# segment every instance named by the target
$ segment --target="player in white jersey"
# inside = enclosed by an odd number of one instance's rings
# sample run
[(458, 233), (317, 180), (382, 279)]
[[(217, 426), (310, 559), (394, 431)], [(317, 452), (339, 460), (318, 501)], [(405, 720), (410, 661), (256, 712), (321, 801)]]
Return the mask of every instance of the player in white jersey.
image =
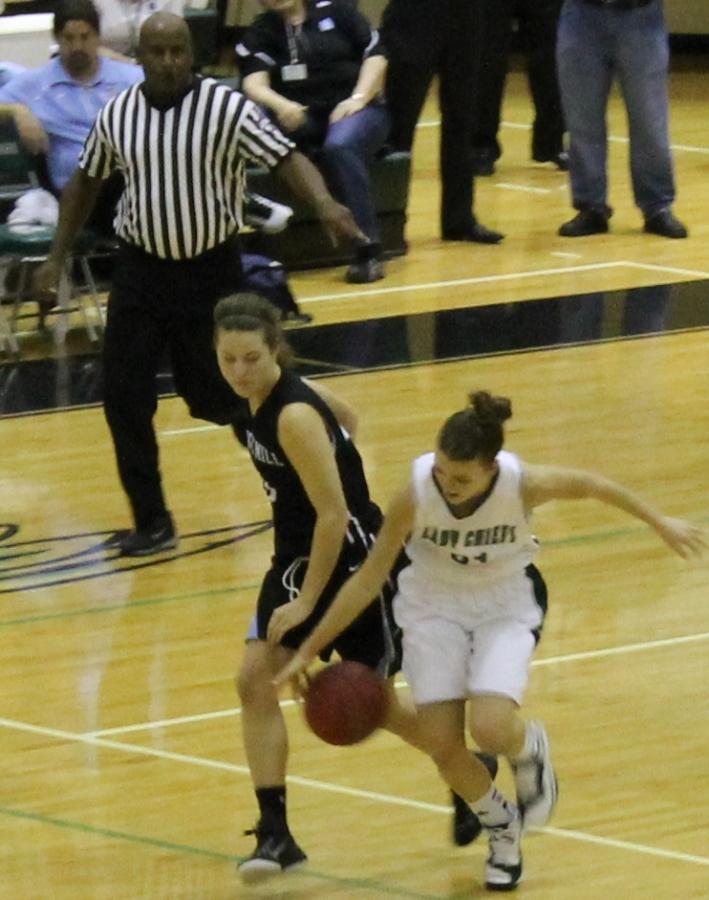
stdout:
[[(214, 309), (216, 357), (225, 381), (247, 404), (233, 426), (261, 476), (273, 510), (274, 553), (260, 591), (237, 682), (241, 703), (244, 744), (259, 810), (255, 851), (239, 865), (243, 881), (257, 882), (305, 863), (306, 855), (293, 838), (287, 818), (286, 777), (288, 750), (286, 724), (271, 680), (312, 629), (349, 575), (365, 560), (382, 520), (380, 508), (371, 500), (361, 458), (352, 438), (357, 416), (349, 405), (323, 386), (306, 382), (283, 365), (287, 352), (275, 307), (258, 295), (243, 293), (222, 298)], [(397, 567), (393, 567), (391, 580), (323, 655), (327, 659), (333, 649), (342, 658), (359, 662), (392, 677), (400, 665), (400, 632), (390, 615)], [(390, 682), (390, 700), (386, 728), (419, 748), (418, 717), (410, 703), (402, 703)], [(473, 816), (466, 804), (461, 813)]]
[(470, 406), (448, 418), (440, 431), (436, 450), (415, 460), (411, 480), (393, 499), (368, 560), (342, 588), (327, 613), (277, 679), (279, 683), (302, 672), (329, 641), (358, 614), (386, 576), (403, 543), (412, 563), (400, 573), (394, 608), (397, 622), (403, 629), (404, 672), (411, 687), (427, 749), (450, 788), (468, 802), (490, 835), (490, 851), (486, 864), (486, 886), (493, 890), (512, 890), (521, 879), (520, 824), (517, 809), (500, 796), (480, 762), (467, 749), (465, 740), (466, 702), (471, 736), (482, 750), (506, 756), (514, 773), (518, 806), (524, 825), (542, 826), (550, 817), (558, 793), (545, 729), (539, 722), (524, 722), (519, 713), (531, 658), (542, 625), (547, 602), (543, 578), (531, 562), (538, 547), (528, 522), (533, 508), (551, 500), (593, 498), (621, 509), (652, 526), (669, 547), (683, 557), (700, 554), (707, 545), (701, 530), (689, 523), (664, 516), (622, 486), (596, 474), (578, 470), (522, 463), (515, 455), (503, 450), (503, 422), (511, 416), (510, 400), (479, 391), (470, 395)]

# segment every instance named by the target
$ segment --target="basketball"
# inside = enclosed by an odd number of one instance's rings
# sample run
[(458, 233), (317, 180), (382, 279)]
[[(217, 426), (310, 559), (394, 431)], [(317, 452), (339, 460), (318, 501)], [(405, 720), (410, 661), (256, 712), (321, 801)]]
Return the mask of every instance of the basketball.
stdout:
[(388, 694), (385, 680), (373, 670), (358, 662), (342, 661), (323, 668), (312, 678), (305, 695), (304, 712), (307, 723), (313, 732), (325, 742), (336, 745), (351, 745), (363, 740), (384, 724), (388, 709)]

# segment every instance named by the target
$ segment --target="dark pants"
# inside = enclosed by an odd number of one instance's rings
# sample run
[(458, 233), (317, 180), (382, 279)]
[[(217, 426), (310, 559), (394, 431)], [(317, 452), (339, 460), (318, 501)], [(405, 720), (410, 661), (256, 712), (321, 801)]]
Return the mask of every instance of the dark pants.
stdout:
[(350, 209), (357, 225), (371, 242), (379, 243), (380, 238), (375, 199), (373, 193), (369, 168), (372, 161), (386, 140), (389, 129), (389, 119), (385, 105), (381, 103), (371, 103), (358, 112), (333, 124), (329, 122), (329, 111), (310, 111), (303, 126), (289, 135), (299, 149), (314, 160), (321, 170), (333, 195)]
[(390, 142), (393, 149), (411, 151), (416, 125), (434, 75), (438, 76), (441, 120), (440, 137), (441, 216), (442, 231), (463, 229), (471, 222), (473, 201), (473, 167), (472, 140), (474, 113), (472, 99), (475, 95), (477, 70), (475, 39), (477, 12), (474, 0), (447, 0), (442, 4), (419, 3), (391, 2), (383, 21), (383, 34), (390, 54), (386, 85), (386, 98), (392, 123)]
[(535, 110), (532, 139), (531, 154), (533, 158), (548, 159), (559, 153), (563, 148), (564, 123), (556, 67), (556, 43), (557, 27), (562, 0), (478, 0), (480, 11), (479, 35), (481, 40), (480, 73), (475, 105), (475, 122), (473, 143), (477, 152), (484, 151), (496, 160), (500, 155), (501, 149), (498, 138), (504, 89), (512, 34), (512, 20), (517, 18), (523, 50), (526, 56), (529, 87)]
[(104, 410), (113, 440), (120, 479), (131, 505), (135, 526), (142, 529), (167, 513), (160, 477), (158, 449), (153, 423), (158, 401), (157, 374), (167, 352), (178, 394), (186, 399), (191, 415), (220, 424), (230, 424), (243, 408), (244, 401), (236, 396), (220, 375), (213, 347), (212, 309), (219, 298), (240, 289), (241, 271), (238, 243), (232, 240), (199, 257), (179, 262), (160, 260), (124, 243), (115, 270), (109, 302), (103, 354), (104, 370)]

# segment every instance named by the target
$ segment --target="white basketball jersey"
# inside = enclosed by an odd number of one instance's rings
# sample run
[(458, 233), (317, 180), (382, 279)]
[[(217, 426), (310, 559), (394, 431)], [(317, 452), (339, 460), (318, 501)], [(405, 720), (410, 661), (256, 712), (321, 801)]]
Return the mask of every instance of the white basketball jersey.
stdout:
[(522, 466), (517, 456), (502, 450), (496, 457), (499, 470), (493, 488), (482, 504), (469, 516), (462, 518), (454, 516), (433, 478), (434, 453), (425, 454), (414, 461), (412, 478), (416, 508), (415, 526), (405, 548), (412, 564), (400, 574), (399, 580), (402, 590), (415, 584), (415, 592), (420, 597), (428, 588), (438, 596), (450, 592), (457, 595), (499, 582), (513, 575), (521, 574), (534, 557), (538, 549), (538, 542), (532, 532), (523, 505), (521, 493)]

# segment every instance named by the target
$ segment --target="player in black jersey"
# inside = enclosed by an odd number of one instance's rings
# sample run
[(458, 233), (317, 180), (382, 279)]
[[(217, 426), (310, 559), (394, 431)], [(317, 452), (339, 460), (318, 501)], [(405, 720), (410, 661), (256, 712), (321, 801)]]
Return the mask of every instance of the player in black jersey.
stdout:
[[(215, 345), (220, 371), (236, 393), (247, 400), (250, 414), (234, 426), (261, 476), (273, 511), (275, 549), (271, 567), (264, 578), (237, 683), (242, 705), (243, 740), (260, 810), (255, 853), (239, 866), (243, 880), (254, 881), (305, 862), (306, 857), (289, 832), (286, 815), (287, 734), (272, 677), (288, 662), (325, 611), (341, 585), (363, 563), (381, 523), (381, 513), (370, 497), (361, 459), (351, 437), (357, 419), (349, 406), (322, 386), (310, 384), (281, 365), (283, 346), (276, 310), (259, 295), (239, 294), (221, 300), (214, 309)], [(390, 583), (363, 613), (326, 649), (326, 656), (333, 648), (342, 658), (357, 660), (390, 676), (399, 666), (399, 644), (389, 606), (394, 586)], [(416, 718), (412, 707), (403, 706), (392, 687), (388, 729), (418, 747)]]

